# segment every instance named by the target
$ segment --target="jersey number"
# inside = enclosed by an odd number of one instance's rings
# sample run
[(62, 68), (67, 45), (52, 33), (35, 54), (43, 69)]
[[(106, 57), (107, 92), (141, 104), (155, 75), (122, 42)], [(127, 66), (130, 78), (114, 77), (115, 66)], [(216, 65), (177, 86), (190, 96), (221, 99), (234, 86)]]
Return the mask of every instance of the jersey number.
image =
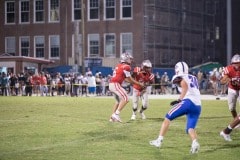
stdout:
[(188, 77), (190, 81), (190, 86), (191, 88), (195, 88), (199, 89), (199, 87), (197, 79), (195, 76), (189, 75)]

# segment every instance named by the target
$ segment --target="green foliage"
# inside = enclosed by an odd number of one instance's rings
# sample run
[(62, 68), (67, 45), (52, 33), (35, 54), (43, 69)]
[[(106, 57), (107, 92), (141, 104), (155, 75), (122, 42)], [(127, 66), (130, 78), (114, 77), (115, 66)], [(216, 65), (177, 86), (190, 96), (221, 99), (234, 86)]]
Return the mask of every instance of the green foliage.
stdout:
[(240, 155), (239, 150), (240, 144), (239, 131), (234, 131), (232, 135), (233, 142), (226, 142), (219, 136), (219, 132), (226, 127), (232, 119), (228, 109), (226, 101), (203, 101), (202, 114), (197, 129), (199, 140), (201, 146), (199, 154), (191, 155), (189, 153), (191, 142), (189, 137), (185, 132), (185, 117), (182, 117), (172, 122), (161, 149), (150, 146), (149, 141), (157, 138), (161, 124), (165, 115), (169, 108), (169, 104), (171, 100), (165, 100), (151, 99), (149, 109), (145, 112), (147, 119), (142, 121), (139, 117), (136, 121), (130, 121), (131, 113), (131, 101), (121, 113), (121, 117), (124, 123), (112, 123), (108, 121), (111, 114), (114, 101), (112, 97), (105, 98), (99, 97), (0, 97), (0, 160), (68, 160), (91, 160), (95, 159), (100, 160), (152, 160), (156, 159), (167, 160), (199, 160), (197, 159), (205, 160), (214, 159), (223, 160), (227, 159), (238, 160)]

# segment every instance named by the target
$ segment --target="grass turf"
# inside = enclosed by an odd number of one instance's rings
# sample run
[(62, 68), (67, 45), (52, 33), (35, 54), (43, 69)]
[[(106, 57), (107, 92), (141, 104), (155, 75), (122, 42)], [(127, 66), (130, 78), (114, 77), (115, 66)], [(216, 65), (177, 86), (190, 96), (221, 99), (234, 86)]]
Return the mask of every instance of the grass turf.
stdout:
[(240, 153), (240, 138), (238, 129), (232, 133), (233, 142), (226, 142), (219, 136), (219, 132), (226, 127), (232, 118), (228, 109), (226, 101), (207, 100), (203, 101), (201, 117), (197, 127), (197, 131), (201, 147), (199, 153), (194, 155), (189, 154), (191, 142), (189, 137), (185, 132), (185, 116), (173, 121), (160, 149), (150, 146), (148, 141), (157, 138), (161, 124), (165, 115), (169, 108), (169, 100), (151, 99), (149, 108), (145, 113), (148, 119), (142, 120), (138, 117), (137, 121), (130, 121), (131, 113), (131, 102), (125, 107), (120, 116), (125, 123), (109, 123), (109, 119), (114, 101), (112, 97), (105, 98), (93, 97), (0, 97), (0, 160), (80, 160), (144, 160), (152, 160), (156, 159), (169, 160), (180, 160), (197, 159), (206, 160), (213, 159), (224, 160), (226, 159), (235, 160), (239, 159)]

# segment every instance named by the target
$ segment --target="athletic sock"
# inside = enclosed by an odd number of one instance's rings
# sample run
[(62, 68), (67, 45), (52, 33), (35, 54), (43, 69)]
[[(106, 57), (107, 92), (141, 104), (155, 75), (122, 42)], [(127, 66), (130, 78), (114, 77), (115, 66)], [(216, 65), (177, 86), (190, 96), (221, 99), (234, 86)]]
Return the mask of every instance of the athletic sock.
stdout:
[(119, 115), (120, 113), (119, 109), (118, 111), (117, 109), (115, 112), (116, 115)]

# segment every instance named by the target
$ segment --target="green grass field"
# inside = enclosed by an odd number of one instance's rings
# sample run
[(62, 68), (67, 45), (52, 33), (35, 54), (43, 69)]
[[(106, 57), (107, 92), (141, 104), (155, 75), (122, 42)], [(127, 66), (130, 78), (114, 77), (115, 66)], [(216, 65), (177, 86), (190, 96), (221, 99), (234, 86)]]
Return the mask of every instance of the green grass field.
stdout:
[(197, 130), (201, 147), (199, 153), (194, 155), (189, 154), (191, 142), (189, 137), (185, 132), (185, 117), (182, 117), (172, 122), (170, 129), (164, 140), (163, 147), (159, 149), (149, 145), (149, 140), (157, 138), (160, 127), (166, 112), (169, 108), (169, 100), (151, 99), (149, 108), (145, 113), (148, 119), (144, 120), (138, 119), (135, 121), (130, 121), (131, 113), (131, 101), (121, 113), (121, 117), (124, 123), (112, 123), (108, 121), (112, 110), (112, 106), (114, 102), (114, 98), (72, 97), (0, 97), (0, 160), (153, 160), (157, 159), (166, 160), (223, 160), (227, 159), (232, 160), (238, 160), (240, 156), (240, 130), (233, 131), (232, 136), (233, 142), (226, 142), (219, 136), (219, 132), (227, 125), (232, 118), (228, 109), (226, 101), (208, 100), (203, 101), (201, 117), (198, 124)]

